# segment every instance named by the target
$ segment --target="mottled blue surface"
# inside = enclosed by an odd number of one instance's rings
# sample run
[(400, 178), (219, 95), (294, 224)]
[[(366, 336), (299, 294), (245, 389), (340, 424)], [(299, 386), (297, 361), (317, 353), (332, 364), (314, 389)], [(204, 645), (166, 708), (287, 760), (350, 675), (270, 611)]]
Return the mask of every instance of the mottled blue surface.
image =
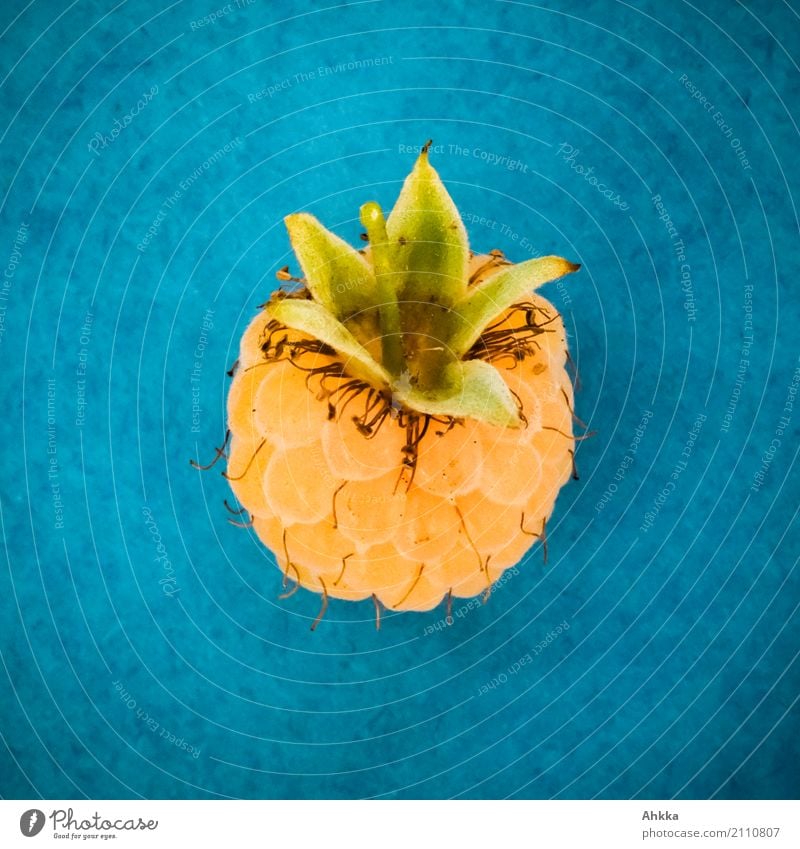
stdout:
[[(10, 0), (0, 10), (0, 265), (3, 455), (0, 674), (0, 791), (4, 797), (798, 797), (798, 423), (798, 73), (800, 25), (798, 2), (621, 3), (404, 3), (178, 3), (22, 2)], [(581, 273), (545, 291), (564, 314), (581, 379), (577, 411), (596, 433), (577, 452), (581, 478), (561, 494), (550, 530), (548, 565), (537, 548), (483, 607), (459, 608), (453, 627), (440, 628), (443, 612), (387, 616), (376, 634), (371, 604), (332, 603), (316, 634), (309, 631), (320, 597), (303, 592), (279, 602), (280, 574), (253, 536), (227, 523), (224, 480), (189, 468), (189, 457), (209, 458), (224, 429), (225, 369), (235, 360), (238, 337), (290, 258), (282, 216), (308, 209), (352, 242), (358, 239), (357, 206), (371, 197), (390, 207), (419, 145), (431, 136), (440, 147), (433, 160), (466, 216), (476, 249), (502, 248), (513, 260), (554, 252), (584, 264)], [(192, 383), (198, 340), (205, 346)]]

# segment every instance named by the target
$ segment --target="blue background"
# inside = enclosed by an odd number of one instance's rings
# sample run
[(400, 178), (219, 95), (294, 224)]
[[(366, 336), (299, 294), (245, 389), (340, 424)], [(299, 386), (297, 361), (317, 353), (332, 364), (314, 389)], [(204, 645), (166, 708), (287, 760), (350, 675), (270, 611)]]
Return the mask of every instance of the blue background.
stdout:
[[(3, 378), (0, 609), (2, 628), (0, 791), (4, 797), (247, 797), (794, 798), (798, 797), (798, 423), (798, 117), (799, 5), (761, 0), (746, 3), (498, 2), (223, 3), (16, 2), (0, 11), (0, 244)], [(544, 290), (564, 315), (581, 380), (576, 410), (596, 434), (577, 451), (581, 478), (562, 491), (550, 529), (548, 564), (537, 547), (485, 605), (457, 606), (453, 627), (441, 628), (443, 613), (387, 615), (376, 633), (371, 603), (333, 602), (315, 634), (319, 597), (303, 591), (280, 602), (280, 573), (252, 535), (229, 524), (219, 469), (200, 475), (187, 460), (210, 458), (224, 431), (225, 371), (236, 357), (238, 337), (290, 258), (282, 216), (307, 209), (352, 243), (358, 240), (357, 206), (372, 197), (390, 208), (421, 144), (430, 137), (441, 147), (432, 159), (469, 223), (474, 248), (502, 248), (514, 261), (552, 252), (583, 264), (582, 272)], [(155, 525), (171, 567), (157, 561)], [(191, 383), (198, 342), (204, 344), (197, 382)], [(203, 407), (193, 433), (193, 385)], [(537, 648), (562, 621), (570, 627)]]

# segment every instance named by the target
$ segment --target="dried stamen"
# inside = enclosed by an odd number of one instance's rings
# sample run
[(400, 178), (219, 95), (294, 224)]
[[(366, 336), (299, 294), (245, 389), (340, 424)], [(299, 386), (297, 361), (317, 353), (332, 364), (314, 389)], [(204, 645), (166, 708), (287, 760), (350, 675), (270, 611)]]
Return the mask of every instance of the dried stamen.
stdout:
[[(484, 570), (484, 564), (480, 552), (471, 537), (468, 530), (462, 513), (460, 508), (457, 504), (454, 505), (457, 512), (466, 537), (470, 545), (478, 558), (479, 569)], [(488, 579), (488, 568), (486, 570), (487, 581)], [(487, 557), (486, 566), (488, 567), (488, 559)]]
[(376, 630), (380, 630), (381, 614), (380, 603), (375, 593), (373, 593), (372, 598), (374, 603), (376, 620), (375, 621), (376, 626)]
[(573, 419), (580, 427), (584, 428), (584, 430), (588, 429), (588, 425), (581, 420), (576, 414), (570, 402), (569, 397), (562, 386), (561, 391), (565, 398), (566, 403), (570, 413)]
[(289, 590), (283, 593), (278, 596), (279, 600), (284, 600), (289, 598), (295, 594), (301, 586), (299, 572), (294, 564), (288, 562), (284, 577), (283, 586), (286, 586), (288, 579), (288, 571), (290, 568), (295, 572), (296, 578), (294, 582), (294, 586)]
[(405, 594), (392, 606), (396, 609), (407, 600), (410, 595), (415, 588), (419, 581), (425, 567), (424, 563), (420, 565), (418, 572), (411, 585)]
[(318, 579), (322, 585), (323, 591), (323, 597), (320, 610), (316, 618), (310, 628), (311, 631), (315, 631), (317, 626), (322, 619), (328, 607), (328, 592), (324, 581), (321, 576)]
[(245, 523), (229, 518), (228, 521), (231, 524), (237, 527), (244, 528), (248, 528), (253, 526), (254, 522), (254, 516), (249, 514), (249, 520)]
[(348, 559), (354, 555), (351, 553), (342, 558), (342, 567), (340, 572), (338, 576), (334, 582), (333, 581), (333, 586), (338, 586), (339, 582), (340, 582), (344, 575)]
[(226, 471), (222, 472), (222, 476), (226, 478), (229, 481), (238, 481), (244, 478), (247, 474), (256, 456), (267, 442), (266, 438), (264, 438), (255, 450), (242, 473), (237, 476), (230, 476)]
[(332, 505), (333, 527), (334, 529), (338, 529), (338, 519), (336, 509), (336, 498), (339, 493), (344, 487), (347, 483), (347, 481), (344, 481), (337, 487), (332, 496)]
[(219, 460), (223, 456), (227, 457), (225, 451), (231, 436), (231, 431), (227, 429), (222, 446), (215, 448), (215, 457), (208, 465), (200, 465), (195, 461), (190, 459), (190, 464), (193, 468), (204, 471), (211, 469)]
[(575, 459), (575, 451), (571, 449), (567, 452), (570, 454), (572, 467), (572, 478), (575, 480), (579, 480), (579, 476)]

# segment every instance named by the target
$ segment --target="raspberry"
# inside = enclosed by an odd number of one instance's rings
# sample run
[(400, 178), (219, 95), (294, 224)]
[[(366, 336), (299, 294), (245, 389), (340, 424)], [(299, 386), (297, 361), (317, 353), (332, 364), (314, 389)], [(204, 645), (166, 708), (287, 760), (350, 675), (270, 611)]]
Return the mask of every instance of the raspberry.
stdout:
[(472, 255), (459, 214), (428, 159), (426, 145), (388, 221), (374, 202), (361, 207), (370, 247), (357, 252), (307, 214), (288, 216), (287, 227), (305, 277), (298, 291), (275, 294), (246, 330), (228, 400), (228, 423), (231, 439), (226, 476), (260, 539), (272, 550), (286, 581), (329, 597), (356, 600), (369, 598), (393, 610), (428, 610), (451, 596), (469, 597), (488, 591), (504, 570), (515, 565), (537, 539), (542, 540), (559, 491), (574, 470), (573, 387), (566, 371), (567, 345), (563, 323), (555, 307), (532, 289), (579, 267), (555, 256), (512, 265), (499, 253)]

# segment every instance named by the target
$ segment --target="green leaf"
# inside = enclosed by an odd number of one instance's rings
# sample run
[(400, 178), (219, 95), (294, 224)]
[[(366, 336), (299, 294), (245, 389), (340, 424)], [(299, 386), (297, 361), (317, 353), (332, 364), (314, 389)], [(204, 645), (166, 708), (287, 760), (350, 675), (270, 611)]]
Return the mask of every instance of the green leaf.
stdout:
[(371, 257), (375, 279), (376, 306), (378, 310), (382, 350), (381, 361), (385, 368), (395, 376), (400, 373), (403, 358), (401, 316), (390, 266), (392, 250), (387, 236), (385, 219), (380, 206), (374, 202), (368, 202), (361, 207), (360, 218), (366, 230), (371, 249)]
[(306, 279), (306, 285), (315, 301), (327, 309), (332, 315), (341, 320), (351, 317), (374, 302), (376, 285), (372, 268), (365, 258), (343, 240), (328, 230), (312, 215), (304, 213), (286, 216), (285, 221), (291, 243)]
[(376, 388), (388, 388), (391, 381), (389, 374), (370, 355), (351, 332), (338, 321), (321, 305), (313, 301), (286, 298), (269, 305), (267, 311), (270, 316), (290, 328), (303, 332), (336, 350), (342, 358), (346, 370), (354, 377), (368, 382)]
[(455, 306), (452, 313), (455, 329), (449, 339), (450, 347), (457, 353), (462, 355), (468, 351), (490, 323), (513, 304), (543, 284), (577, 270), (581, 267), (557, 256), (546, 256), (503, 268), (483, 281), (478, 287), (471, 290), (463, 300)]
[(415, 164), (387, 221), (387, 234), (393, 245), (393, 264), (397, 271), (396, 290), (401, 300), (416, 300), (450, 304), (460, 299), (466, 292), (469, 251), (467, 234), (457, 209), (437, 173), (428, 163), (427, 145)]
[(500, 427), (518, 427), (521, 423), (518, 406), (513, 395), (498, 371), (488, 363), (480, 360), (453, 362), (447, 371), (444, 388), (435, 392), (421, 392), (407, 382), (400, 381), (392, 387), (395, 399), (418, 412), (438, 416), (451, 416), (455, 418), (473, 418)]

